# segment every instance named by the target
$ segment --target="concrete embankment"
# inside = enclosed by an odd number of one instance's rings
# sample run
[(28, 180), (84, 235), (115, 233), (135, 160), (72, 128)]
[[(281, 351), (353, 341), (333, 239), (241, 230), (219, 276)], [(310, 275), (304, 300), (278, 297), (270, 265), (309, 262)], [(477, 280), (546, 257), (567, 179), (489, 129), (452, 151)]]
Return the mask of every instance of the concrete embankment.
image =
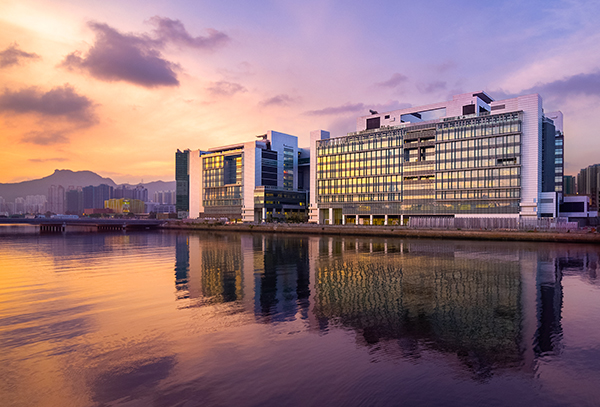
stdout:
[(530, 231), (528, 232), (496, 230), (492, 231), (484, 230), (456, 230), (434, 229), (411, 229), (406, 227), (390, 226), (319, 225), (297, 224), (237, 224), (227, 225), (185, 222), (178, 221), (165, 224), (160, 228), (167, 229), (198, 231), (239, 232), (252, 233), (281, 233), (350, 236), (365, 236), (438, 239), (486, 240), (507, 241), (527, 241), (550, 242), (581, 243), (600, 244), (600, 233), (588, 231), (562, 232)]

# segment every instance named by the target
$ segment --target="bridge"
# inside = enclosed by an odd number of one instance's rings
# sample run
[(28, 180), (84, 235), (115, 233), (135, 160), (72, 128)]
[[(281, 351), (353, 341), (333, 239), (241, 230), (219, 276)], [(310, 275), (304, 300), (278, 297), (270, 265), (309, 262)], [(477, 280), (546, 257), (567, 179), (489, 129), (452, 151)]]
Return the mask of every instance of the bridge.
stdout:
[(21, 224), (28, 225), (39, 225), (40, 233), (84, 232), (122, 231), (131, 230), (146, 230), (157, 229), (165, 220), (126, 219), (78, 218), (80, 219), (59, 218), (0, 218), (0, 225), (17, 225)]

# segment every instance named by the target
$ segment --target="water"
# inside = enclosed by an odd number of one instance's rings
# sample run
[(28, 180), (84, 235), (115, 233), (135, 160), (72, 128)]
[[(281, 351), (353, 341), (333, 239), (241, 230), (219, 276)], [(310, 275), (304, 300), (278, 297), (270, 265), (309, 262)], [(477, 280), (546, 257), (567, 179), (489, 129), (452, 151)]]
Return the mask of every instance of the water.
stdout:
[(308, 406), (413, 406), (589, 406), (600, 405), (600, 247), (584, 245), (548, 244), (230, 234), (147, 233), (16, 236), (0, 236), (0, 405), (5, 406)]

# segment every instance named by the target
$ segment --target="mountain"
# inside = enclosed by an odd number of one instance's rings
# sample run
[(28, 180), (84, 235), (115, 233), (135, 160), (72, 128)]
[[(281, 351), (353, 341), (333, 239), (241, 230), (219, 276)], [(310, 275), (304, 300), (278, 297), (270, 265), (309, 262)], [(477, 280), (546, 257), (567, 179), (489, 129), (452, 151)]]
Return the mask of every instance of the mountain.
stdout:
[[(61, 185), (66, 189), (70, 186), (78, 187), (79, 186), (83, 187), (91, 185), (96, 186), (102, 184), (106, 184), (114, 187), (118, 186), (112, 179), (103, 177), (91, 171), (83, 171), (57, 170), (51, 175), (40, 179), (20, 182), (18, 183), (0, 183), (0, 197), (2, 197), (8, 202), (13, 202), (15, 198), (30, 195), (48, 195), (48, 190), (51, 185)], [(142, 184), (149, 190), (149, 198), (152, 199), (155, 191), (175, 189), (175, 182), (154, 181)]]

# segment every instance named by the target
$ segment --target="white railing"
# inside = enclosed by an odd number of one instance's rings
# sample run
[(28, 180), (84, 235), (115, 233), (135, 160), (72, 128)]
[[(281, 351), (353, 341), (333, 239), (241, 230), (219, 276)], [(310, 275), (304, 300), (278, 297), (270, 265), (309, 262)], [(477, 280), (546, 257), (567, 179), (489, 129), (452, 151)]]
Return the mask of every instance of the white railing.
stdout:
[(560, 219), (550, 218), (527, 219), (507, 218), (478, 218), (424, 217), (409, 217), (408, 227), (419, 229), (448, 229), (481, 230), (554, 230), (561, 231), (574, 230), (578, 229), (578, 222), (567, 222)]

